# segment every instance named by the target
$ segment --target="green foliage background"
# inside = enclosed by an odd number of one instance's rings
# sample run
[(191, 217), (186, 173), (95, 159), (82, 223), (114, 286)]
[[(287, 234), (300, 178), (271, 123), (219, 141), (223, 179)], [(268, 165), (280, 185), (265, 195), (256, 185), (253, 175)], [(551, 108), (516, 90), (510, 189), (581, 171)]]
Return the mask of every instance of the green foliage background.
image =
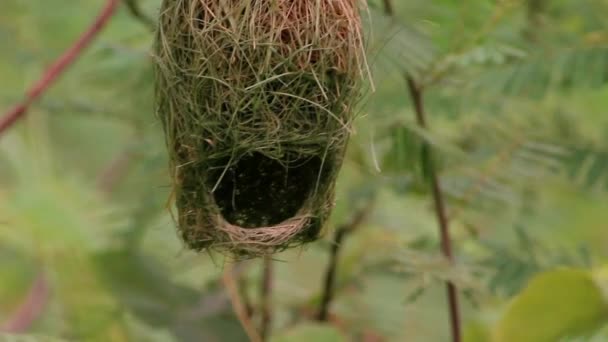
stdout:
[[(338, 185), (337, 205), (325, 240), (276, 256), (273, 341), (341, 341), (377, 337), (387, 341), (447, 341), (449, 334), (443, 282), (450, 279), (461, 288), (465, 341), (608, 341), (607, 265), (608, 257), (608, 42), (608, 1), (484, 0), (398, 1), (396, 21), (382, 15), (381, 2), (370, 1), (366, 27), (375, 89), (366, 96)], [(96, 42), (10, 133), (0, 137), (0, 327), (12, 318), (25, 301), (36, 278), (45, 280), (49, 294), (42, 300), (41, 314), (22, 336), (0, 336), (0, 340), (197, 341), (246, 341), (222, 285), (223, 257), (189, 252), (181, 245), (168, 212), (170, 188), (164, 142), (152, 106), (153, 77), (149, 52), (153, 35), (122, 7)], [(0, 108), (10, 108), (56, 57), (71, 44), (95, 16), (102, 2), (58, 0), (2, 0), (0, 7)], [(349, 221), (369, 201), (375, 202), (369, 219), (345, 241), (339, 262), (336, 294), (330, 324), (314, 324), (334, 228)], [(426, 172), (419, 163), (422, 144), (430, 143), (436, 155), (448, 207), (458, 264), (451, 266), (441, 258)], [(403, 76), (406, 72), (425, 85), (425, 99), (431, 131), (417, 129)], [(244, 265), (245, 289), (255, 309), (259, 302), (260, 261)], [(154, 16), (159, 0), (141, 0), (145, 12)]]

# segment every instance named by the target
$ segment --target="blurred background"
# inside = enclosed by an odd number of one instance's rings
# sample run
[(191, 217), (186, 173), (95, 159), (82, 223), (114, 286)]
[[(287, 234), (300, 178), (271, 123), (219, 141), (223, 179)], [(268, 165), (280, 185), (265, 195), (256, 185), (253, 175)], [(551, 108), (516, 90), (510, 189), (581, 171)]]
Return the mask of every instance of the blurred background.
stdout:
[[(254, 260), (238, 265), (229, 276), (238, 287), (238, 298), (257, 328), (266, 307), (272, 316), (270, 341), (449, 341), (450, 333), (444, 281), (450, 281), (459, 288), (464, 341), (608, 341), (608, 19), (608, 1), (489, 0), (394, 1), (394, 17), (386, 16), (382, 1), (371, 1), (364, 15), (375, 92), (369, 84), (338, 185), (337, 204), (325, 236), (321, 241), (274, 256), (269, 308), (261, 297), (262, 260)], [(154, 34), (123, 4), (91, 47), (29, 111), (26, 117), (0, 137), (0, 332), (0, 339), (124, 341), (248, 341), (225, 287), (225, 259), (219, 254), (190, 252), (181, 244), (169, 212), (171, 191), (162, 129), (153, 112), (153, 77), (150, 52)], [(8, 110), (95, 19), (104, 1), (42, 0), (2, 0), (0, 4), (0, 112)], [(442, 257), (428, 169), (420, 161), (429, 145), (446, 203), (456, 262), (452, 263)], [(418, 127), (404, 74), (422, 85), (429, 130)], [(328, 272), (336, 276), (327, 319), (318, 319)], [(161, 0), (140, 0), (143, 15), (154, 18)], [(336, 239), (341, 243), (331, 262)]]

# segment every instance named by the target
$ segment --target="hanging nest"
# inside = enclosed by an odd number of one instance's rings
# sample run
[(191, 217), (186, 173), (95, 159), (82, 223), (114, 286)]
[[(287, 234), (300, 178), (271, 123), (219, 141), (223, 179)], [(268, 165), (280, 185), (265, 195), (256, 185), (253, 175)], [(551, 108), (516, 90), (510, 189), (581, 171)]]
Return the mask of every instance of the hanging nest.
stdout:
[(362, 34), (357, 0), (164, 0), (160, 12), (160, 22), (155, 46), (157, 111), (162, 122), (169, 151), (177, 211), (176, 219), (182, 238), (191, 249), (200, 250), (212, 247), (247, 257), (269, 253), (316, 239), (332, 209), (336, 177), (341, 166), (354, 116), (353, 107), (359, 98), (361, 81), (365, 68)]

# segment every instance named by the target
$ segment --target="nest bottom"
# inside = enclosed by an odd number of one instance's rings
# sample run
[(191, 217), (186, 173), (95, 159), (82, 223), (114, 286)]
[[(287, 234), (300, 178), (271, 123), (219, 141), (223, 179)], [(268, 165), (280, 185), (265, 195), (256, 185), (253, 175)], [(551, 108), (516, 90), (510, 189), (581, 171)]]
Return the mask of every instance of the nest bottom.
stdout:
[[(230, 252), (235, 255), (250, 256), (272, 253), (290, 246), (316, 239), (333, 205), (333, 183), (335, 176), (336, 163), (318, 156), (299, 157), (295, 155), (287, 155), (280, 160), (272, 159), (258, 152), (252, 152), (235, 161), (228, 159), (207, 160), (204, 174), (193, 172), (196, 168), (182, 169), (177, 204), (179, 214), (179, 227), (183, 238), (190, 248), (200, 250), (210, 247)], [(202, 179), (204, 187), (199, 186)]]

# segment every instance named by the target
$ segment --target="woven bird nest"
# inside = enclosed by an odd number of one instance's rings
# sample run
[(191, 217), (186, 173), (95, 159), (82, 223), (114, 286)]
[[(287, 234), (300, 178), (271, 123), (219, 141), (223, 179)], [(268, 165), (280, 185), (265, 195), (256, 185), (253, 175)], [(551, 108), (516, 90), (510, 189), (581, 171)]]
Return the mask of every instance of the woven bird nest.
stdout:
[(318, 236), (331, 211), (336, 177), (341, 166), (354, 115), (353, 108), (359, 97), (361, 80), (365, 69), (362, 34), (357, 0), (163, 0), (156, 44), (156, 106), (164, 128), (170, 158), (177, 212), (176, 219), (182, 238), (191, 249), (200, 250), (211, 247), (241, 255), (253, 256), (272, 252), (313, 240)]

